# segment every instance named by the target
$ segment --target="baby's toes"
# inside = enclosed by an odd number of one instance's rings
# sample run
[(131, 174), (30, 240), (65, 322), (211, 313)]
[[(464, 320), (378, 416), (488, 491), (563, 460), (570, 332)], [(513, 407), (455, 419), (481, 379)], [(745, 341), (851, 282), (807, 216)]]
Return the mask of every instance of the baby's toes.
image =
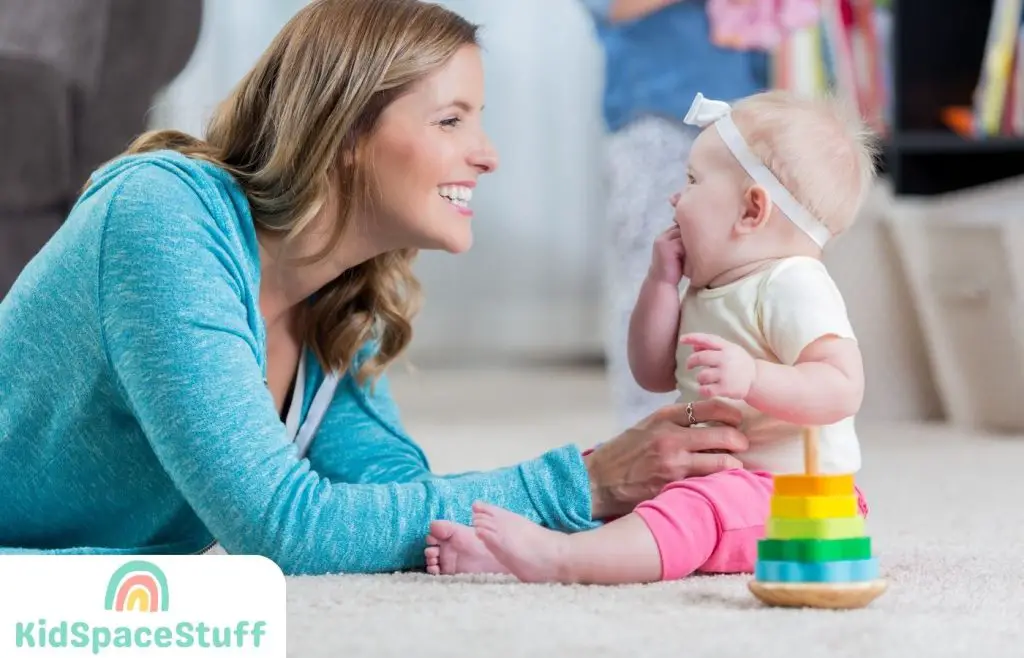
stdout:
[(429, 546), (424, 551), (426, 569), (429, 574), (434, 575), (440, 575), (440, 547), (436, 546)]

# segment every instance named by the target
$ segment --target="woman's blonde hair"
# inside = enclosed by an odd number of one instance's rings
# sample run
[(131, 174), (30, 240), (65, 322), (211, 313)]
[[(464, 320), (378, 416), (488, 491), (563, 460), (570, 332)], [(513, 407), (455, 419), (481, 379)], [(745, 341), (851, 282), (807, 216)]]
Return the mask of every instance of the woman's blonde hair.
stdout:
[[(417, 82), (449, 60), (462, 45), (478, 45), (477, 26), (441, 6), (414, 0), (313, 0), (286, 24), (259, 60), (214, 113), (204, 141), (172, 129), (142, 134), (127, 150), (131, 154), (167, 148), (220, 165), (232, 174), (247, 194), (255, 224), (261, 230), (280, 233), (288, 243), (304, 231), (327, 200), (329, 176), (337, 175), (339, 217), (328, 244), (314, 258), (324, 257), (336, 247), (356, 211), (375, 194), (365, 147), (384, 109)], [(411, 268), (415, 250), (406, 249), (384, 253), (349, 270), (320, 290), (307, 307), (303, 322), (306, 340), (324, 367), (340, 370), (351, 365), (360, 349), (373, 339), (379, 347), (354, 373), (360, 382), (377, 376), (408, 344), (412, 335), (412, 319), (420, 305), (420, 288)]]

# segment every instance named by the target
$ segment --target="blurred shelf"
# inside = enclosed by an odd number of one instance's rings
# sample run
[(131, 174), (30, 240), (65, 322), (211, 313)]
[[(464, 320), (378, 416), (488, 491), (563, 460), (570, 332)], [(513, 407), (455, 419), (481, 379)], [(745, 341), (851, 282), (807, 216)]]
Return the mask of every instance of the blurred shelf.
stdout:
[(896, 134), (889, 141), (889, 148), (904, 153), (951, 153), (1017, 151), (1024, 151), (1024, 137), (1016, 136), (1004, 136), (966, 137), (950, 132), (935, 130), (909, 131)]
[(889, 60), (892, 68), (893, 114), (892, 128), (885, 144), (885, 166), (896, 195), (936, 195), (1024, 174), (1024, 136), (964, 137), (946, 129), (940, 119), (944, 107), (971, 105), (980, 72), (992, 13), (993, 0), (895, 0), (891, 5), (892, 16)]

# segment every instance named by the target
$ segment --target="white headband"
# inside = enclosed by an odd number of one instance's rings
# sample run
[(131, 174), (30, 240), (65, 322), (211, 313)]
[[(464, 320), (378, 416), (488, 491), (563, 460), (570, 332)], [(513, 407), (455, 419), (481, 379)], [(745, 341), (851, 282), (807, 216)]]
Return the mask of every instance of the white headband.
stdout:
[(731, 107), (725, 102), (707, 99), (698, 92), (684, 120), (684, 123), (702, 128), (714, 124), (724, 142), (734, 156), (755, 182), (768, 190), (772, 200), (792, 222), (811, 237), (820, 247), (824, 247), (831, 237), (831, 232), (798, 202), (751, 150), (731, 118)]

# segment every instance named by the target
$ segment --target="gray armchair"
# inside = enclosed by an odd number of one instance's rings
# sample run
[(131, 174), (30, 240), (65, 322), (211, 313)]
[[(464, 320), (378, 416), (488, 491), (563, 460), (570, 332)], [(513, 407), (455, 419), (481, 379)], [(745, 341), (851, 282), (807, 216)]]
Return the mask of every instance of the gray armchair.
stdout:
[(4, 297), (21, 270), (61, 225), (81, 188), (95, 168), (122, 152), (134, 137), (146, 129), (147, 114), (158, 91), (173, 80), (186, 65), (199, 38), (203, 0), (0, 0), (0, 225), (0, 298)]

